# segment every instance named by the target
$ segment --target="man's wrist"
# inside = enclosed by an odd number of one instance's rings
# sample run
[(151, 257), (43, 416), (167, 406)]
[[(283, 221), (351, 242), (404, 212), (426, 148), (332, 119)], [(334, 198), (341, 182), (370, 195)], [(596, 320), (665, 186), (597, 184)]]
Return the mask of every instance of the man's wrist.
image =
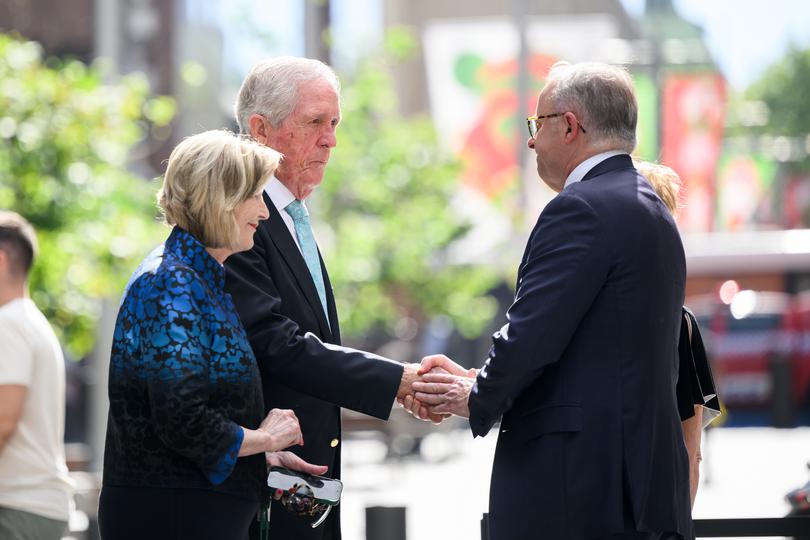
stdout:
[(401, 398), (412, 393), (411, 385), (417, 378), (417, 373), (419, 368), (419, 364), (407, 363), (403, 365), (403, 372), (396, 397)]

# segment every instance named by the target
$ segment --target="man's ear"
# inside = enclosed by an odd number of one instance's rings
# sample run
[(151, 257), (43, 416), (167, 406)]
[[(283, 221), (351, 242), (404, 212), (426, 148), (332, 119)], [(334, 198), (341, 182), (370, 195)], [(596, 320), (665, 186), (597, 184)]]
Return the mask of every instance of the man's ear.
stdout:
[(566, 112), (563, 117), (563, 119), (567, 125), (565, 135), (567, 141), (573, 132), (573, 126), (576, 124), (577, 120), (573, 113), (569, 112)]
[(258, 114), (253, 114), (248, 118), (249, 133), (254, 140), (262, 144), (267, 144), (269, 139), (271, 127), (266, 118)]

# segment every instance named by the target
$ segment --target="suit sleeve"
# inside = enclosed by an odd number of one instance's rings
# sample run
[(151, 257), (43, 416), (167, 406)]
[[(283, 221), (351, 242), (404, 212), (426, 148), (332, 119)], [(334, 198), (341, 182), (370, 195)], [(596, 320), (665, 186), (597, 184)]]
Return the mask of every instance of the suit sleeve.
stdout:
[(204, 297), (201, 286), (191, 272), (178, 270), (167, 274), (163, 283), (156, 283), (156, 291), (145, 300), (143, 308), (142, 356), (147, 375), (146, 385), (157, 434), (166, 445), (196, 464), (212, 484), (219, 485), (229, 476), (236, 462), (244, 435), (242, 428), (209, 405), (211, 351), (202, 343), (206, 332), (200, 300)]
[(252, 250), (232, 255), (227, 261), (226, 283), (247, 333), (263, 378), (268, 378), (295, 390), (342, 407), (383, 419), (388, 419), (403, 373), (402, 364), (374, 354), (345, 347), (323, 343), (315, 334), (302, 332), (298, 324), (281, 313), (281, 296), (265, 262), (265, 250), (257, 233), (257, 241)]
[(586, 202), (576, 195), (562, 193), (550, 202), (542, 213), (530, 238), (523, 264), (519, 270), (520, 277), (514, 302), (507, 312), (507, 324), (493, 335), (493, 342), (486, 364), (480, 371), (469, 398), (470, 424), (474, 436), (483, 436), (529, 385), (542, 375), (545, 367), (558, 361), (606, 279), (609, 263), (608, 246), (602, 237), (597, 214)]

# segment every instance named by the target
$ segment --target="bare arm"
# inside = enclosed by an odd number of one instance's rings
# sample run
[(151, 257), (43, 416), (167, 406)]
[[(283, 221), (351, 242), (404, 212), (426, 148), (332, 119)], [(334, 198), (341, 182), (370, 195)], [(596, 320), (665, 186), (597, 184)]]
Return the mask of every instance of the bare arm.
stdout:
[(702, 423), (703, 407), (695, 404), (694, 409), (695, 415), (682, 422), (684, 440), (688, 456), (689, 466), (690, 500), (693, 508), (699, 481), (699, 464), (702, 459), (701, 450)]
[(5, 385), (0, 385), (0, 418), (0, 453), (2, 451), (9, 440), (16, 430), (17, 426), (22, 414), (23, 406), (27, 392), (27, 387), (22, 385), (10, 384)]

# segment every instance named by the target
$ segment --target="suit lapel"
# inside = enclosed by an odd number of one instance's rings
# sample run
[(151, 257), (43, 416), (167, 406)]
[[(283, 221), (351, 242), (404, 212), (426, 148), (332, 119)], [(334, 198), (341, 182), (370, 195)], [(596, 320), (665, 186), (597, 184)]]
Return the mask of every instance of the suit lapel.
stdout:
[(335, 301), (331, 282), (324, 262), (319, 251), (319, 258), (321, 266), (325, 289), (327, 303), (329, 326), (330, 332), (332, 336), (332, 343), (339, 345), (341, 344), (341, 339)]
[[(316, 315), (321, 333), (327, 341), (331, 341), (332, 335), (315, 286), (308, 268), (298, 247), (275, 205), (268, 195), (264, 193), (265, 202), (270, 214), (267, 224), (271, 239), (295, 278), (302, 292)], [(321, 265), (324, 276), (325, 286), (327, 286), (328, 280), (322, 260)], [(327, 297), (331, 297), (331, 285), (327, 289)], [(334, 304), (333, 299), (330, 311), (332, 311)]]

